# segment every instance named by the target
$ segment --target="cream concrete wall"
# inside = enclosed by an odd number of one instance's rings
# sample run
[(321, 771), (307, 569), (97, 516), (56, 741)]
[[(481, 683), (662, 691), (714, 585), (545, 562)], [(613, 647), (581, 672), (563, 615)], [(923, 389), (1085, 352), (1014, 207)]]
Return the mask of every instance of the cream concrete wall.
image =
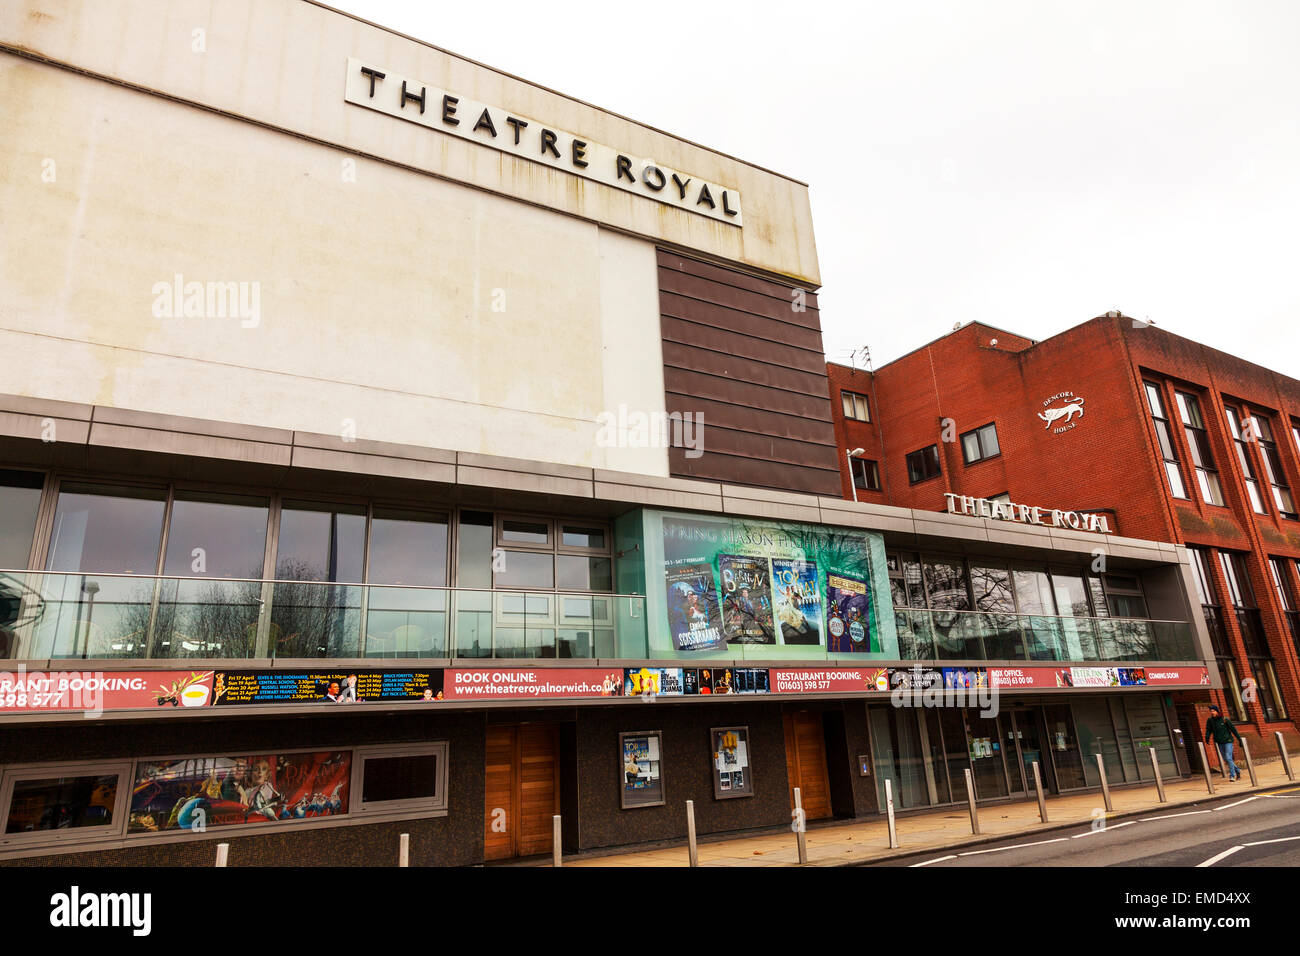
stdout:
[[(820, 281), (806, 186), (340, 13), (304, 0), (10, 0), (0, 5), (0, 44), (98, 74), (362, 152), (658, 240), (666, 241), (781, 274), (816, 287)], [(739, 228), (427, 129), (343, 101), (348, 56), (541, 121), (707, 180), (736, 188), (743, 197), (744, 228)], [(700, 89), (699, 96), (723, 99), (739, 91)], [(203, 30), (204, 53), (192, 51), (195, 29)]]
[[(667, 475), (666, 450), (604, 448), (596, 445), (597, 415), (621, 401), (662, 412), (664, 401), (654, 246), (585, 221), (12, 55), (0, 54), (0, 306), (0, 355), (5, 356), (5, 393), (339, 435), (544, 461)], [(155, 284), (190, 281), (257, 284), (261, 311), (256, 324), (232, 317), (159, 317)], [(122, 48), (124, 66), (149, 60), (136, 42)], [(268, 41), (253, 30), (237, 38), (255, 53)], [(254, 86), (247, 74), (213, 82)], [(99, 38), (130, 35), (121, 24)], [(155, 49), (150, 70), (169, 61)], [(56, 34), (72, 42), (82, 35), (61, 28)]]

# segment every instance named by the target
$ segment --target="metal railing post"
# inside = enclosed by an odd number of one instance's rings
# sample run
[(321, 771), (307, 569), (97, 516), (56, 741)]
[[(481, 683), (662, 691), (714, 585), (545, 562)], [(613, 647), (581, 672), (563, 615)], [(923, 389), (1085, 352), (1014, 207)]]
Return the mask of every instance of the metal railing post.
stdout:
[(228, 861), (229, 843), (219, 843), (216, 848), (216, 857), (214, 866), (218, 868), (226, 868)]
[(553, 816), (553, 866), (558, 867), (562, 866), (562, 816), (557, 814)]
[(1041, 776), (1040, 766), (1038, 760), (1031, 763), (1036, 791), (1041, 823), (1049, 823)]
[(1242, 738), (1241, 744), (1252, 786), (1258, 787), (1258, 780), (1256, 770), (1254, 766), (1248, 742)]
[(806, 820), (801, 801), (801, 790), (798, 786), (793, 789), (795, 808), (795, 817), (798, 858), (798, 862), (802, 865), (807, 863), (806, 830)]
[(1163, 804), (1167, 802), (1167, 798), (1158, 761), (1158, 757), (1155, 747), (1150, 747), (1149, 752), (1155, 781), (1158, 793), (1159, 802)]
[(894, 800), (892, 792), (892, 781), (887, 777), (884, 782), (885, 786), (886, 800), (888, 823), (889, 845), (891, 849), (895, 849), (899, 848), (896, 828)]
[(401, 833), (399, 839), (399, 856), (398, 867), (409, 867), (409, 833)]
[(1280, 755), (1286, 775), (1289, 781), (1294, 781), (1295, 777), (1282, 732), (1278, 730), (1275, 734)]
[(699, 866), (695, 817), (693, 800), (686, 800), (689, 866), (695, 867)]
[(1215, 791), (1213, 784), (1205, 746), (1203, 741), (1198, 741), (1198, 747), (1208, 794), (1214, 794)]
[(973, 781), (970, 768), (965, 768), (965, 780), (968, 798), (969, 810), (973, 835), (981, 833), (980, 827)]
[(1108, 812), (1113, 812), (1113, 807), (1103, 757), (1100, 752), (1095, 755), (1100, 778), (1101, 786), (1105, 807)]

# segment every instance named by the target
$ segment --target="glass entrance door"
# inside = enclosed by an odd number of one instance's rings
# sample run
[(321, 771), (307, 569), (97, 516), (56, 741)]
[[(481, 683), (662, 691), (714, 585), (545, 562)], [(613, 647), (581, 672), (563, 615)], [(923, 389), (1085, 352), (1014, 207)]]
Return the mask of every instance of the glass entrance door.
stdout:
[(1002, 716), (1004, 723), (1004, 736), (1007, 741), (1006, 751), (1013, 791), (1030, 796), (1036, 796), (1032, 766), (1034, 762), (1038, 763), (1044, 792), (1053, 792), (1052, 761), (1043, 744), (1044, 739), (1040, 714), (1036, 708), (1018, 708), (1005, 712)]

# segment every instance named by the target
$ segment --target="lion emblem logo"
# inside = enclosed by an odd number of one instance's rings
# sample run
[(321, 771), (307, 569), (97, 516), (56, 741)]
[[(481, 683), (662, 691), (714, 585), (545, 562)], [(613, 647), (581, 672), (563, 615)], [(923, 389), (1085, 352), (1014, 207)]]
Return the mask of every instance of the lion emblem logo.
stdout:
[(1046, 423), (1045, 428), (1049, 428), (1058, 421), (1071, 422), (1075, 416), (1084, 417), (1084, 399), (1080, 397), (1061, 407), (1047, 409), (1043, 412), (1038, 413), (1038, 417)]

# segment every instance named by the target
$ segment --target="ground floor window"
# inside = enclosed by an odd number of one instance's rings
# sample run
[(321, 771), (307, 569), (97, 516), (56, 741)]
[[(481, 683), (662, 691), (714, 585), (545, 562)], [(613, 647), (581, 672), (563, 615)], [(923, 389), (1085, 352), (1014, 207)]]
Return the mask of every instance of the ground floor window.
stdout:
[(82, 839), (103, 834), (112, 835), (122, 833), (129, 783), (129, 763), (59, 764), (10, 768), (0, 775), (0, 807), (3, 811), (4, 829), (0, 845), (10, 847), (63, 839)]

